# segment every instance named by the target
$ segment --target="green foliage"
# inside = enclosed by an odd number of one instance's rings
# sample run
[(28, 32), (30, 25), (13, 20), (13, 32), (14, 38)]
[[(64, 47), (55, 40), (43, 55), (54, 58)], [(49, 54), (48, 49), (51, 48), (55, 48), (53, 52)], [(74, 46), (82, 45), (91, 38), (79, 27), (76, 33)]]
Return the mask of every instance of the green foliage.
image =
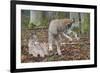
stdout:
[(75, 27), (72, 29), (75, 33), (79, 34), (80, 32), (80, 28), (79, 27)]
[(29, 16), (22, 15), (21, 24), (22, 24), (21, 27), (23, 28), (27, 28), (30, 20), (29, 21)]
[(47, 18), (43, 18), (41, 21), (41, 25), (39, 26), (48, 26), (48, 19)]
[(37, 26), (33, 23), (29, 23), (28, 26), (29, 29), (31, 29)]
[(68, 18), (68, 12), (55, 12), (54, 16), (53, 14), (53, 19), (57, 19)]
[(83, 23), (82, 24), (82, 29), (84, 34), (85, 34), (89, 33), (90, 29), (90, 14), (85, 14)]

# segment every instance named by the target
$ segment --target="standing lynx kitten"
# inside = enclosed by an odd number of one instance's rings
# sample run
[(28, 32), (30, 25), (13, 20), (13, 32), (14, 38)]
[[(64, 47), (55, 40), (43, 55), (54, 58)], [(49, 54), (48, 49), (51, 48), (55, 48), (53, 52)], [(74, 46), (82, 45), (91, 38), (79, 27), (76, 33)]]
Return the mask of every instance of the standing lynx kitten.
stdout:
[[(68, 33), (71, 33), (72, 31), (70, 29), (72, 25), (73, 22), (74, 24), (74, 20), (69, 19), (65, 18), (67, 19), (56, 19), (51, 21), (49, 25), (48, 34), (48, 39), (49, 47), (49, 51), (52, 51), (53, 49), (53, 45), (54, 43), (57, 47), (57, 51), (58, 55), (62, 55), (60, 48), (61, 36), (62, 35), (69, 39), (71, 42), (72, 40), (72, 38), (66, 34), (64, 33), (67, 29)], [(73, 32), (75, 36), (76, 39), (78, 40), (77, 34), (74, 32)]]

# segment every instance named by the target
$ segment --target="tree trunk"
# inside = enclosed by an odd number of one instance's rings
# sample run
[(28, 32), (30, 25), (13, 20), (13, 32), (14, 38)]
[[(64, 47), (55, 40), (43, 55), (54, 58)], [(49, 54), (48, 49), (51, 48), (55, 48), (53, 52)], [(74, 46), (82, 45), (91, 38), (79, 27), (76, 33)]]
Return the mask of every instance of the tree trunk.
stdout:
[(82, 34), (81, 27), (82, 26), (81, 21), (81, 13), (78, 13), (79, 19), (79, 23), (80, 35)]
[(42, 14), (42, 12), (40, 11), (32, 11), (34, 10), (30, 11), (30, 23), (34, 23), (33, 24), (38, 26), (39, 25), (41, 24)]

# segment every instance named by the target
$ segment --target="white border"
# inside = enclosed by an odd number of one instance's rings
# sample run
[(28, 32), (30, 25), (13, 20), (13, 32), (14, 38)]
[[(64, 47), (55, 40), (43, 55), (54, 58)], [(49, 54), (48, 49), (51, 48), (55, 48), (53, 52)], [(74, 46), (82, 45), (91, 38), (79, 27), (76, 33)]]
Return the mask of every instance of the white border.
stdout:
[[(64, 8), (66, 7), (58, 7), (46, 6), (42, 6), (28, 5), (16, 5), (16, 68), (19, 69), (28, 68), (32, 68), (47, 67), (52, 67), (57, 66), (55, 67), (60, 66), (66, 66), (79, 65), (94, 64), (94, 9), (77, 8), (72, 8), (68, 7)], [(37, 10), (52, 11), (57, 11), (72, 12), (81, 12), (88, 13), (86, 12), (90, 13), (90, 60), (85, 60), (75, 61), (77, 60), (71, 61), (64, 61), (50, 62), (43, 62), (29, 63), (21, 63), (21, 48), (20, 50), (21, 44), (21, 9), (32, 10)]]

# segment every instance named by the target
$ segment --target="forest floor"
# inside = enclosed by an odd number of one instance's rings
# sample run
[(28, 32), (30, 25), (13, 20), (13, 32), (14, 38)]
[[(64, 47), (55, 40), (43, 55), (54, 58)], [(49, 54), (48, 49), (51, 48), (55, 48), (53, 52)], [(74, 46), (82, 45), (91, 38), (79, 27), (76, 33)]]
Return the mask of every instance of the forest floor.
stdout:
[(41, 62), (56, 61), (63, 61), (78, 60), (86, 60), (90, 59), (90, 41), (89, 37), (85, 36), (86, 37), (80, 37), (80, 40), (78, 41), (74, 40), (71, 42), (70, 42), (66, 40), (64, 40), (64, 44), (61, 46), (61, 50), (62, 54), (61, 56), (57, 55), (56, 49), (54, 52), (56, 52), (52, 55), (43, 57), (43, 58), (39, 56), (38, 57), (34, 57), (34, 56), (28, 53), (28, 50), (27, 41), (23, 41), (23, 40), (27, 39), (25, 40), (28, 40), (30, 34), (28, 33), (36, 32), (37, 35), (40, 42), (42, 41), (47, 42), (48, 37), (46, 36), (48, 36), (47, 29), (44, 30), (46, 31), (42, 30), (43, 31), (38, 30), (34, 31), (35, 30), (26, 31), (22, 31), (22, 35), (21, 33), (22, 37), (21, 35), (22, 39), (21, 38), (22, 42), (21, 45), (25, 44), (24, 45), (26, 46), (22, 46), (21, 49), (21, 61), (22, 63), (37, 62)]

